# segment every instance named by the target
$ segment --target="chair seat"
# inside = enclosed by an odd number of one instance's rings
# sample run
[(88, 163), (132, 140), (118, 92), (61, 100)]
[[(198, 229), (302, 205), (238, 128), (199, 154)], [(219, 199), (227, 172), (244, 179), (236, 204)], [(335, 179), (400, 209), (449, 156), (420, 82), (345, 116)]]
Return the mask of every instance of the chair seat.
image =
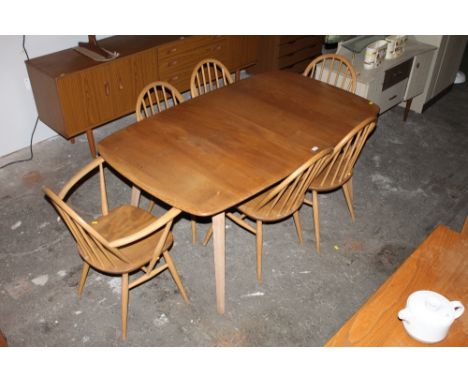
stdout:
[[(109, 242), (135, 233), (157, 220), (157, 218), (143, 209), (130, 205), (123, 205), (109, 211), (108, 215), (102, 216), (91, 222), (91, 226)], [(153, 256), (154, 251), (164, 229), (162, 229), (138, 241), (119, 248), (129, 263), (125, 264), (117, 259), (113, 262), (113, 267), (107, 268), (104, 271), (112, 273), (126, 273), (140, 268), (148, 263)], [(166, 250), (173, 244), (173, 236), (170, 231), (162, 251)]]

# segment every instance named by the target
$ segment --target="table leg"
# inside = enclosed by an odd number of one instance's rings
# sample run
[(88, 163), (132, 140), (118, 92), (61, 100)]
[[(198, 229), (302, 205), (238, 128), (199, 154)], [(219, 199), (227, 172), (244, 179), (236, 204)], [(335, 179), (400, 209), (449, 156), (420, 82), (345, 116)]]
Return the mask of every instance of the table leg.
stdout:
[(216, 290), (216, 294), (217, 312), (222, 315), (225, 310), (225, 213), (223, 212), (212, 217), (213, 229), (214, 259)]

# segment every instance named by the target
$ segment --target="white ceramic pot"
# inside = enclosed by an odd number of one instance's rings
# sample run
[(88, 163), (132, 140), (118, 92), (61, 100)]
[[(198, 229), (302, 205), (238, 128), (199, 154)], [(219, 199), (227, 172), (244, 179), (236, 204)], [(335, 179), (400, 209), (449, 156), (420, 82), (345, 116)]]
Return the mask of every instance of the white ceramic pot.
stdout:
[(403, 321), (403, 325), (410, 336), (419, 341), (426, 343), (434, 343), (442, 341), (447, 335), (451, 325), (455, 319), (460, 317), (464, 311), (464, 305), (459, 301), (451, 301), (436, 292), (421, 290), (413, 293), (409, 296), (406, 307), (398, 313), (398, 317)]

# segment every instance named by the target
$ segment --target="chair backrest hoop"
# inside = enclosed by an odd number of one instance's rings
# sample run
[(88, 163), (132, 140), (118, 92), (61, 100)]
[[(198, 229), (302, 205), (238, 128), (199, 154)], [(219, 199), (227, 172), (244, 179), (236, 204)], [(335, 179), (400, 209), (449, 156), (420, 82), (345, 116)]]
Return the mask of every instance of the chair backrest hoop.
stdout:
[(70, 230), (76, 241), (80, 254), (86, 262), (98, 269), (105, 271), (111, 264), (115, 264), (119, 262), (127, 264), (127, 260), (123, 257), (119, 250), (111, 247), (108, 241), (103, 237), (68, 205), (65, 200), (70, 192), (80, 181), (97, 168), (99, 169), (99, 174), (101, 201), (102, 212), (105, 216), (108, 211), (105, 182), (103, 165), (104, 161), (102, 157), (98, 157), (90, 162), (75, 174), (64, 186), (61, 191), (57, 194), (47, 187), (43, 187), (43, 191), (47, 195)]
[(192, 73), (190, 81), (190, 89), (192, 98), (193, 98), (224, 86), (234, 83), (234, 81), (227, 67), (219, 60), (213, 58), (209, 58), (201, 61), (196, 65)]
[(310, 63), (306, 68), (303, 73), (304, 76), (309, 77), (348, 91), (355, 94), (357, 83), (357, 75), (350, 61), (345, 57), (335, 54), (328, 53), (317, 57), (313, 60)]
[(145, 86), (142, 90), (137, 98), (135, 109), (137, 122), (184, 102), (184, 98), (178, 90), (174, 86), (167, 82), (161, 81), (155, 81)]
[(306, 193), (311, 183), (323, 170), (329, 161), (333, 150), (329, 148), (318, 152), (277, 185), (263, 194), (258, 205), (264, 212), (269, 213), (273, 212), (277, 216), (288, 216), (295, 212), (302, 205)]
[(370, 117), (357, 126), (342, 139), (334, 148), (329, 162), (320, 177), (320, 186), (333, 185), (338, 186), (344, 184), (352, 175), (352, 171), (357, 160), (370, 134), (374, 129), (376, 125), (376, 117)]
[(128, 262), (118, 249), (111, 247), (108, 241), (104, 238), (89, 224), (80, 216), (60, 197), (47, 187), (43, 187), (43, 191), (49, 198), (74, 237), (80, 254), (86, 262), (95, 268), (106, 271), (115, 266), (116, 263), (128, 264)]

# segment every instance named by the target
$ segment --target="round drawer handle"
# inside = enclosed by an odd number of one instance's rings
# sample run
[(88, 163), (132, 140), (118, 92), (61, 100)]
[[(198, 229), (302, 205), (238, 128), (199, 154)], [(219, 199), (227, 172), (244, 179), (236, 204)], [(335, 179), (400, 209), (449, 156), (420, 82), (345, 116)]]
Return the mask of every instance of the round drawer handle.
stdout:
[(104, 85), (105, 91), (106, 96), (109, 96), (110, 94), (110, 86), (108, 82), (106, 81)]
[(171, 62), (167, 65), (170, 66), (168, 67), (176, 65), (178, 62), (179, 61), (175, 60)]
[(175, 53), (177, 50), (177, 48), (173, 48), (169, 50), (168, 53)]
[(180, 78), (178, 76), (174, 76), (170, 78), (169, 81), (169, 82), (174, 81), (176, 81)]
[(389, 101), (390, 101), (396, 98), (398, 96), (396, 95), (395, 95), (391, 97), (390, 96)]
[(420, 65), (419, 61), (416, 65), (416, 68), (419, 69)]

